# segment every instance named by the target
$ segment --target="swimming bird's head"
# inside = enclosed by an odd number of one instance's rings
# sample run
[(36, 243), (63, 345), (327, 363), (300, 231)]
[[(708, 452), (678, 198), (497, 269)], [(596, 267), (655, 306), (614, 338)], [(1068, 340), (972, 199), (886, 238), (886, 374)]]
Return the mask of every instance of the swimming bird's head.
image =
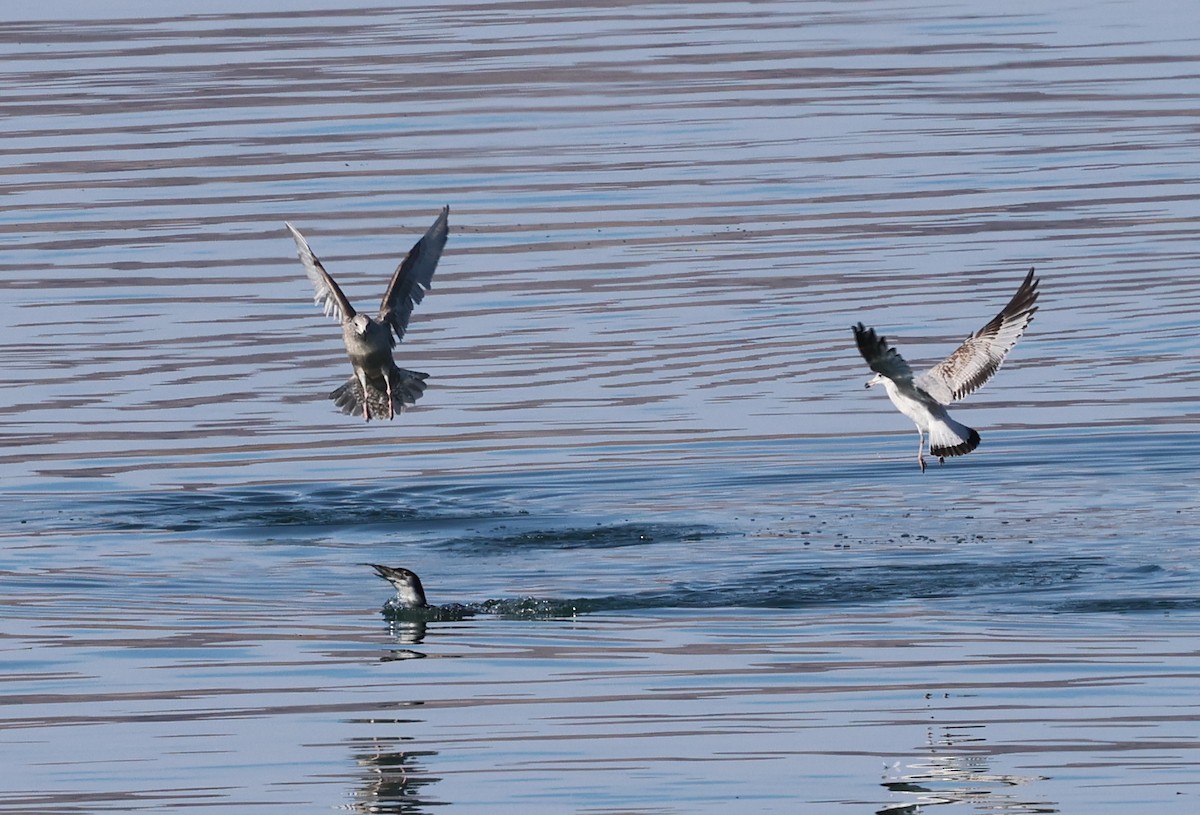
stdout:
[(368, 564), (376, 571), (379, 576), (387, 580), (396, 590), (400, 606), (404, 608), (429, 608), (420, 579), (415, 573), (405, 568)]
[(866, 382), (864, 388), (870, 388), (877, 384), (881, 384), (884, 382), (884, 378), (882, 374), (876, 373), (871, 379)]
[(352, 325), (355, 331), (358, 335), (365, 335), (371, 322), (370, 316), (360, 313), (355, 315), (351, 322)]

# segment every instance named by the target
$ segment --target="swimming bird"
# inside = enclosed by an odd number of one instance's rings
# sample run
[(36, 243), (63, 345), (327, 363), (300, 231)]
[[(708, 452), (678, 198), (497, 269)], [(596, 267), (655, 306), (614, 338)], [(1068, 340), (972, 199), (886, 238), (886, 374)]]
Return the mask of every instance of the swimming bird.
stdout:
[(393, 601), (389, 601), (389, 606), (394, 608), (421, 609), (431, 608), (428, 603), (419, 577), (413, 572), (405, 568), (395, 567), (373, 564), (366, 564), (371, 566), (379, 576), (388, 581), (396, 590), (397, 594)]
[(355, 310), (334, 279), (326, 270), (299, 231), (289, 223), (285, 225), (296, 243), (298, 255), (314, 288), (314, 301), (341, 322), (344, 343), (355, 374), (349, 381), (331, 393), (330, 397), (346, 416), (361, 412), (366, 422), (385, 413), (389, 421), (398, 412), (415, 403), (424, 391), (427, 374), (396, 367), (392, 349), (402, 340), (413, 310), (429, 288), (448, 236), (448, 205), (420, 240), (415, 244), (395, 271), (384, 295), (376, 319)]
[(924, 456), (925, 437), (928, 433), (930, 454), (943, 463), (946, 456), (966, 455), (978, 447), (980, 437), (977, 431), (956, 421), (949, 416), (946, 407), (962, 399), (989, 381), (1031, 322), (1037, 309), (1038, 283), (1032, 267), (1020, 287), (1007, 305), (988, 323), (965, 340), (951, 355), (919, 376), (915, 376), (908, 363), (872, 328), (868, 328), (861, 322), (852, 327), (858, 349), (876, 375), (865, 384), (867, 388), (882, 383), (895, 407), (915, 423), (919, 434), (918, 460), (922, 473), (927, 469)]

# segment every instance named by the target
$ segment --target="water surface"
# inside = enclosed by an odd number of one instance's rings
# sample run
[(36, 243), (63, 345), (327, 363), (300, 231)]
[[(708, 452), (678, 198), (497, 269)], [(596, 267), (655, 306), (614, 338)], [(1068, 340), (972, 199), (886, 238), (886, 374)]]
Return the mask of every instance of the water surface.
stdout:
[[(652, 4), (456, 3), (404, 8), (313, 1), (286, 13), (255, 0), (188, 15), (138, 2), (81, 11), (49, 2), (14, 13), (0, 32), (0, 107), (6, 119), (0, 204), (0, 474), (2, 478), (0, 812), (494, 811), (607, 813), (782, 812), (1195, 812), (1197, 807), (1197, 477), (1200, 142), (1194, 122), (1200, 43), (1173, 2), (1118, 6), (857, 3)], [(451, 205), (451, 242), (397, 360), (431, 376), (425, 397), (392, 424), (341, 417), (325, 396), (350, 374), (334, 323), (319, 313), (282, 222), (296, 223), (359, 308), (373, 309), (395, 264), (444, 204)], [(884, 332), (915, 365), (934, 362), (1002, 307), (1031, 265), (1042, 277), (1041, 311), (998, 377), (954, 412), (984, 437), (975, 454), (918, 472), (913, 428), (867, 380), (848, 327), (860, 319)], [(390, 590), (364, 563), (413, 568), (436, 603), (476, 604), (498, 612), (423, 622), (382, 616)]]

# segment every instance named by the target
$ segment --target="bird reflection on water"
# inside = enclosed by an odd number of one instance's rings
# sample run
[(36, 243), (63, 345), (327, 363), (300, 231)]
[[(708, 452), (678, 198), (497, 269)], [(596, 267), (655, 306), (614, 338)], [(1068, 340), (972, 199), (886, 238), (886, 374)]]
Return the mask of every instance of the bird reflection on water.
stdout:
[(919, 812), (928, 805), (969, 803), (978, 811), (1001, 812), (1007, 814), (1059, 812), (1058, 806), (1015, 793), (1016, 789), (1038, 781), (1049, 780), (1041, 776), (1024, 776), (995, 772), (990, 768), (994, 757), (984, 734), (985, 724), (961, 724), (928, 727), (926, 735), (927, 755), (905, 764), (899, 762), (891, 767), (882, 785), (886, 789), (907, 799), (878, 809), (876, 815), (902, 815)]
[(396, 749), (412, 741), (412, 737), (371, 738), (367, 739), (353, 739), (352, 744), (356, 764), (364, 770), (360, 787), (354, 794), (355, 800), (350, 806), (351, 811), (369, 813), (403, 813), (411, 815), (427, 812), (443, 803), (430, 798), (426, 787), (440, 781), (440, 777), (430, 775), (422, 763), (436, 755), (437, 751)]

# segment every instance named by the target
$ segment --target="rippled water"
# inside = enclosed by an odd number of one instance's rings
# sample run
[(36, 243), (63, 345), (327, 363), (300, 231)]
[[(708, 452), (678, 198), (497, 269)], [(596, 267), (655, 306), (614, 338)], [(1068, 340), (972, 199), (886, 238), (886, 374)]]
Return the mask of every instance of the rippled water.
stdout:
[[(1200, 161), (1196, 100), (1200, 44), (1185, 3), (1117, 5), (702, 2), (679, 4), (446, 3), (405, 9), (315, 1), (286, 13), (252, 0), (189, 16), (141, 1), (88, 9), (52, 2), (10, 12), (1, 32), (0, 358), (2, 401), (0, 812), (257, 811), (686, 813), (699, 812), (1196, 812), (1200, 802), (1196, 559)], [(343, 418), (325, 396), (349, 375), (336, 324), (320, 315), (282, 222), (297, 224), (357, 305), (373, 309), (395, 264), (446, 203), (453, 231), (431, 292), (415, 313), (397, 362), (431, 375), (424, 398), (392, 424)], [(876, 325), (914, 364), (936, 360), (1003, 306), (1030, 265), (1042, 276), (1041, 311), (996, 381), (954, 412), (984, 436), (975, 454), (918, 472), (913, 428), (867, 380), (848, 326)], [(405, 565), (422, 575), (432, 603), (466, 605), (483, 613), (424, 620), (380, 613), (392, 590), (365, 563)]]

